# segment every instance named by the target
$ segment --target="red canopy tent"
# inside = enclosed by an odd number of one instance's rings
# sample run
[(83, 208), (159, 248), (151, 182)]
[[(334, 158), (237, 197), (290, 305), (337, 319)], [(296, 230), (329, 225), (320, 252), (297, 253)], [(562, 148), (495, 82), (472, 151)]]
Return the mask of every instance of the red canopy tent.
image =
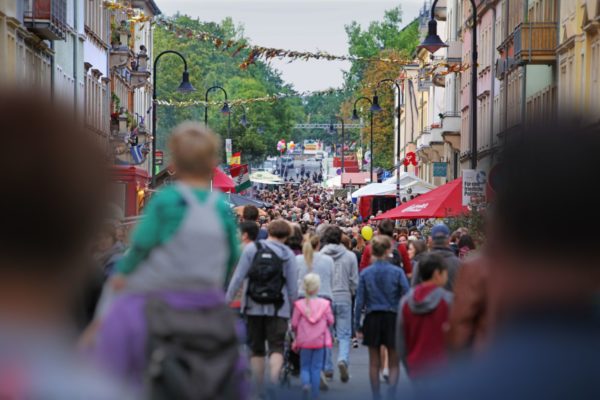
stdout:
[(409, 219), (432, 218), (439, 218), (459, 216), (468, 211), (467, 207), (462, 207), (462, 177), (435, 189), (429, 192), (386, 212), (375, 218), (376, 220), (391, 219)]
[(216, 189), (220, 190), (224, 192), (235, 192), (235, 183), (232, 178), (227, 175), (222, 171), (218, 168), (215, 168), (213, 174), (212, 187)]

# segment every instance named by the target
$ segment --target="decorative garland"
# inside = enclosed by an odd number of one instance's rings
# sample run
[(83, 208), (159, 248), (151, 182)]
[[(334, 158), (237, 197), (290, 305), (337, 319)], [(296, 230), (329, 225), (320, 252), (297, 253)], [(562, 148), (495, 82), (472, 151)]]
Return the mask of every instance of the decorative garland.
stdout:
[(145, 15), (143, 11), (138, 9), (132, 8), (124, 4), (122, 4), (114, 0), (106, 0), (101, 4), (104, 8), (110, 11), (119, 11), (125, 14), (129, 22), (137, 23), (150, 22), (153, 20), (153, 17)]

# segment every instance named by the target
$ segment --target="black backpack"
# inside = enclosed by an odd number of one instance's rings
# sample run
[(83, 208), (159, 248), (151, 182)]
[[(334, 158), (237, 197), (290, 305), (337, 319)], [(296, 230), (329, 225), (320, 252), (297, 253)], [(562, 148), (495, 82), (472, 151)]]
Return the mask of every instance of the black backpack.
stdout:
[(236, 316), (225, 303), (187, 310), (174, 309), (160, 299), (150, 299), (146, 306), (146, 318), (148, 326), (147, 351), (147, 365), (145, 373), (145, 381), (148, 400), (210, 400), (219, 399), (234, 400), (244, 396), (245, 369), (241, 366), (240, 342), (236, 328)]
[(262, 241), (256, 241), (255, 243), (257, 250), (248, 273), (248, 285), (247, 294), (253, 301), (259, 304), (273, 304), (275, 307), (275, 315), (284, 303), (284, 297), (282, 291), (286, 281), (283, 272), (283, 267), (284, 261), (272, 250), (260, 242)]

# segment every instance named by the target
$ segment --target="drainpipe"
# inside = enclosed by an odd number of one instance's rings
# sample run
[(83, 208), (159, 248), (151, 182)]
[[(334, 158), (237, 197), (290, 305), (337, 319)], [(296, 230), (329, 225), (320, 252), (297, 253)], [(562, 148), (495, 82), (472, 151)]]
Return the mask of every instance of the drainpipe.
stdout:
[(494, 1), (490, 1), (489, 3), (492, 9), (493, 16), (492, 31), (492, 41), (493, 45), (491, 50), (491, 83), (492, 81), (491, 90), (490, 115), (491, 115), (490, 128), (490, 153), (491, 163), (493, 162), (494, 154), (493, 149), (494, 151), (494, 109), (496, 70), (496, 65), (495, 61), (496, 55), (496, 21), (497, 17), (496, 8), (494, 4)]
[[(505, 68), (504, 85), (504, 130), (505, 132), (508, 128), (508, 75)], [(505, 3), (505, 22), (503, 39), (505, 40), (508, 36), (509, 26), (509, 1), (507, 0)], [(504, 142), (506, 142), (506, 135), (504, 135)], [(508, 54), (506, 54), (506, 62), (508, 58)]]
[(73, 95), (74, 103), (73, 102), (74, 110), (74, 114), (76, 119), (80, 117), (78, 113), (78, 83), (78, 61), (79, 31), (78, 8), (79, 0), (74, 0), (74, 25), (73, 46), (73, 67), (74, 91)]
[[(526, 88), (527, 82), (527, 64), (522, 66), (523, 70), (522, 89), (522, 93), (521, 116), (521, 124), (524, 125), (526, 121), (526, 106), (527, 96), (526, 98), (527, 92)], [(527, 22), (528, 1), (526, 0), (523, 3), (523, 22)], [(531, 27), (530, 30), (531, 33)]]

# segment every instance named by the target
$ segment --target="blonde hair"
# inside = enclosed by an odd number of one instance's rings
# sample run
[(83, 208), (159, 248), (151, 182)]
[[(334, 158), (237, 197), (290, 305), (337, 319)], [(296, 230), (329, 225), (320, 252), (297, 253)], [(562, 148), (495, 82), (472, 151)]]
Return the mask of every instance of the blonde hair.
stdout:
[(310, 298), (314, 297), (318, 294), (320, 287), (321, 281), (319, 275), (313, 273), (309, 273), (304, 277), (303, 284), (303, 288), (305, 293), (306, 309), (306, 315), (310, 317)]
[(314, 257), (314, 252), (318, 247), (320, 243), (320, 239), (318, 235), (306, 235), (305, 238), (302, 250), (305, 262), (307, 266), (308, 272), (312, 271), (313, 267)]
[(212, 176), (213, 170), (218, 164), (218, 156), (220, 144), (219, 137), (209, 129), (195, 122), (188, 121), (182, 123), (174, 128), (169, 139), (168, 146), (171, 153), (176, 172), (190, 174), (202, 177), (208, 177)]

